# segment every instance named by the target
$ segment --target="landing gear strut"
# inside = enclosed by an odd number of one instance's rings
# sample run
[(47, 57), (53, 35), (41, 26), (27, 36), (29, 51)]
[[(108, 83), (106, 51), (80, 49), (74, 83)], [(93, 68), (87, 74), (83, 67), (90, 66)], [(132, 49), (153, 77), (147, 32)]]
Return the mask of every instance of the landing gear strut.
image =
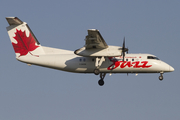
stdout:
[(96, 69), (95, 67), (94, 73), (95, 75), (99, 75), (100, 72), (99, 69), (102, 64), (105, 60), (104, 56), (103, 56), (100, 58), (97, 57), (95, 63), (95, 65)]
[(164, 80), (163, 79), (163, 72), (161, 72), (159, 78), (160, 81)]
[(99, 69), (102, 64), (105, 60), (104, 56), (100, 57), (96, 57), (95, 62), (95, 66), (94, 73), (95, 75), (99, 75), (100, 74), (100, 80), (98, 82), (99, 85), (102, 86), (104, 85), (104, 80), (106, 73), (100, 73), (100, 71)]
[(100, 80), (98, 82), (99, 85), (102, 86), (104, 85), (104, 80), (106, 73), (100, 73)]

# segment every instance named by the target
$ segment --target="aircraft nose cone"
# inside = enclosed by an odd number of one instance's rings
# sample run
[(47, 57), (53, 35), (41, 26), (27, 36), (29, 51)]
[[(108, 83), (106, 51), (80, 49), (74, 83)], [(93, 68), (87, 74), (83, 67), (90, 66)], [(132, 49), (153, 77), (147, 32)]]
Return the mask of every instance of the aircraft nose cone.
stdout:
[(174, 68), (171, 66), (169, 66), (169, 71), (172, 72), (174, 71)]

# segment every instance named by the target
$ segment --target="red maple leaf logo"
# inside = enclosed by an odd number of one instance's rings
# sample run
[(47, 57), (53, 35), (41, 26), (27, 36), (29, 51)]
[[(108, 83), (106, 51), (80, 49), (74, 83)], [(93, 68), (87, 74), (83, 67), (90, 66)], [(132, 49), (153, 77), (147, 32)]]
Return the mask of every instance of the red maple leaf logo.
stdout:
[[(29, 51), (32, 51), (36, 49), (36, 48), (40, 46), (35, 45), (36, 42), (34, 38), (30, 32), (29, 33), (29, 37), (27, 37), (25, 31), (23, 32), (20, 30), (18, 30), (16, 29), (15, 37), (13, 37), (17, 42), (17, 44), (13, 43), (12, 44), (15, 51), (15, 53), (20, 53), (20, 56), (19, 57), (27, 54), (29, 52), (32, 56), (33, 54)], [(35, 56), (39, 57), (37, 55), (33, 55)]]

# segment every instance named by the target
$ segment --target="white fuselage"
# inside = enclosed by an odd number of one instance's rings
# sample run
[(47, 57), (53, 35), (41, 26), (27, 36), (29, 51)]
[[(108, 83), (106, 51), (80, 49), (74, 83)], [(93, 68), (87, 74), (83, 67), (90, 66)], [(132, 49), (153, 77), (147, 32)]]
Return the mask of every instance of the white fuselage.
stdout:
[[(169, 72), (174, 71), (174, 70), (171, 66), (166, 63), (162, 61), (157, 59), (154, 55), (148, 54), (126, 54), (124, 61), (123, 63), (122, 58), (123, 57), (105, 57), (105, 60), (99, 68), (100, 72), (105, 73), (150, 73)], [(96, 68), (95, 65), (95, 57), (83, 57), (76, 55), (75, 55), (73, 51), (70, 51), (66, 52), (66, 51), (61, 54), (48, 54), (36, 56), (33, 56), (29, 54), (25, 56), (17, 57), (17, 60), (30, 64), (32, 64), (51, 68), (70, 72), (83, 73), (93, 73), (94, 69)], [(154, 56), (154, 58), (150, 57)], [(150, 56), (149, 58), (147, 57)]]

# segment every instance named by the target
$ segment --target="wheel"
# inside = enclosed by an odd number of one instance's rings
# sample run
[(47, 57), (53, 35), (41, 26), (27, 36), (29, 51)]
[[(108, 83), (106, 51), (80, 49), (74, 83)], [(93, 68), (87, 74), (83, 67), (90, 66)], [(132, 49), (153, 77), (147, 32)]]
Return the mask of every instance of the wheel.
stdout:
[(98, 82), (99, 85), (102, 86), (104, 85), (104, 83), (103, 79), (100, 79)]
[(100, 72), (99, 69), (95, 69), (94, 72), (95, 75), (99, 75)]
[(159, 76), (159, 80), (162, 81), (163, 80), (163, 76)]

